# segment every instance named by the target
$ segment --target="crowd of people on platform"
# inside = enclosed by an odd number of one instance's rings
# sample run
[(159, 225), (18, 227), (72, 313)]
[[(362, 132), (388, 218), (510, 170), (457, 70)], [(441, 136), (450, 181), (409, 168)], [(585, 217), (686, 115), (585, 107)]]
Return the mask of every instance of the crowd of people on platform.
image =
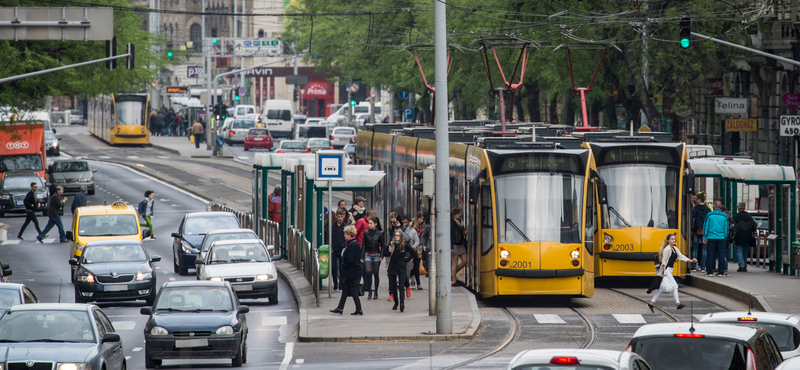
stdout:
[(187, 136), (191, 133), (192, 125), (196, 122), (200, 122), (201, 126), (205, 124), (200, 120), (191, 122), (179, 112), (175, 112), (175, 110), (171, 108), (162, 107), (158, 110), (151, 108), (149, 115), (150, 129), (152, 136)]

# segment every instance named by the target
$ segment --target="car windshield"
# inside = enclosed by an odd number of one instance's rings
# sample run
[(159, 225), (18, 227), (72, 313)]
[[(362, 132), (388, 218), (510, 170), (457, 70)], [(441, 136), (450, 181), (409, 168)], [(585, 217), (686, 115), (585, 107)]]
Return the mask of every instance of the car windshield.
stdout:
[(273, 119), (278, 120), (289, 121), (292, 119), (292, 115), (290, 110), (276, 110), (271, 109), (267, 111), (267, 119)]
[(95, 342), (95, 337), (90, 317), (86, 311), (60, 310), (22, 310), (7, 313), (0, 318), (0, 342), (79, 342), (88, 343)]
[(605, 228), (616, 229), (632, 227), (653, 227), (661, 229), (677, 229), (678, 185), (678, 170), (671, 167), (652, 165), (628, 164), (630, 165), (600, 167), (599, 172), (607, 185), (608, 203), (604, 212), (603, 222)]
[(46, 141), (52, 141), (56, 140), (56, 136), (55, 135), (52, 131), (46, 131), (45, 133), (45, 137)]
[(241, 232), (221, 233), (216, 233), (208, 235), (204, 238), (202, 245), (202, 251), (207, 251), (211, 245), (215, 242), (222, 240), (230, 240), (253, 239), (258, 239), (255, 233), (249, 230)]
[(147, 258), (143, 248), (141, 245), (132, 244), (130, 245), (96, 246), (87, 246), (82, 254), (82, 263), (87, 264), (98, 263), (121, 262), (146, 262)]
[(78, 231), (78, 236), (110, 236), (139, 235), (139, 230), (137, 220), (135, 216), (130, 214), (123, 214), (119, 215), (89, 215), (81, 216), (79, 220)]
[(351, 145), (347, 145), (349, 146), (345, 146), (344, 150), (350, 155), (356, 154), (355, 153), (355, 146)]
[(194, 216), (186, 219), (183, 233), (187, 235), (203, 235), (211, 231), (221, 229), (234, 229), (241, 228), (237, 220), (234, 216), (227, 214), (221, 214), (223, 215), (203, 216)]
[(309, 140), (309, 146), (326, 147), (330, 147), (331, 145), (330, 141), (325, 139), (326, 140), (316, 139), (311, 139), (313, 140)]
[(138, 126), (142, 125), (142, 115), (143, 103), (139, 101), (116, 101), (117, 125), (134, 125)]
[(702, 338), (662, 338), (641, 339), (637, 341), (633, 351), (644, 358), (653, 370), (673, 370), (677, 369), (688, 370), (715, 370), (746, 369), (744, 348), (739, 342), (725, 340)]
[(263, 129), (251, 129), (248, 133), (248, 135), (255, 136), (259, 136), (263, 135), (264, 136), (268, 135), (267, 130)]
[(210, 264), (240, 263), (245, 262), (269, 262), (269, 258), (265, 249), (260, 243), (244, 243), (242, 244), (234, 244), (214, 245), (210, 251), (210, 257), (207, 262)]
[(40, 188), (42, 188), (41, 182), (38, 176), (7, 176), (3, 181), (2, 190), (25, 190), (30, 189), (30, 185), (32, 182), (37, 183)]
[(19, 289), (0, 289), (0, 310), (5, 310), (16, 304), (21, 304), (20, 294)]
[(229, 311), (233, 309), (233, 301), (229, 290), (224, 287), (189, 286), (187, 287), (168, 287), (162, 288), (155, 306), (156, 310), (177, 311)]
[(305, 149), (305, 147), (302, 142), (296, 141), (283, 141), (281, 144), (281, 148), (284, 149)]
[(69, 161), (65, 162), (57, 162), (53, 164), (52, 171), (55, 172), (79, 172), (90, 171), (90, 168), (87, 162), (81, 161)]
[(235, 120), (233, 124), (233, 128), (236, 129), (240, 129), (251, 128), (255, 126), (254, 121), (246, 120)]
[[(555, 173), (523, 173), (520, 174), (496, 176), (495, 188), (498, 202), (499, 242), (516, 244), (528, 241), (542, 241), (562, 243), (581, 243), (581, 223), (582, 219), (584, 176)], [(538, 189), (534, 192), (524, 192), (519, 189)]]
[(43, 171), (43, 164), (41, 154), (29, 154), (27, 155), (10, 155), (0, 156), (0, 172), (4, 172), (18, 170), (24, 170)]
[(738, 322), (737, 320), (736, 324), (742, 324), (758, 328), (764, 328), (771, 334), (777, 345), (782, 352), (795, 350), (800, 344), (800, 332), (796, 333), (792, 326), (773, 324), (768, 324), (757, 322)]
[(334, 130), (334, 134), (337, 135), (355, 135), (355, 131), (352, 129), (340, 129), (338, 128)]
[(753, 220), (755, 221), (757, 225), (757, 229), (765, 229), (763, 230), (769, 229), (769, 220), (767, 216), (753, 216)]
[(615, 370), (612, 368), (604, 366), (600, 366), (588, 365), (582, 364), (578, 366), (570, 366), (560, 365), (554, 366), (549, 363), (545, 363), (541, 364), (528, 364), (516, 366), (511, 369), (514, 370), (578, 370)]

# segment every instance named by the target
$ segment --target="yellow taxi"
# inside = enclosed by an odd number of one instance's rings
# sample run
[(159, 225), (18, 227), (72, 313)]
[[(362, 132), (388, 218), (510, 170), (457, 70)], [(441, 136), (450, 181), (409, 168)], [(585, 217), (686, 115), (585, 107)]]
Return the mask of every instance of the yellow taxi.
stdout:
[(141, 240), (149, 236), (150, 230), (146, 228), (142, 230), (138, 218), (138, 212), (134, 207), (122, 201), (117, 201), (110, 205), (101, 205), (78, 207), (72, 217), (71, 231), (66, 231), (66, 236), (70, 243), (69, 259), (80, 258), (83, 250), (88, 242), (107, 239), (136, 239)]

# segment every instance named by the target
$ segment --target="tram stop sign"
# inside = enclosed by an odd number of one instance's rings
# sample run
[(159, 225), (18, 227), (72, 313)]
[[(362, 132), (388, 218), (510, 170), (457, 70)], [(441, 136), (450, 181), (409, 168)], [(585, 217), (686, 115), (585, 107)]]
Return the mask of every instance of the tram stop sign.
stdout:
[(217, 137), (216, 140), (216, 144), (218, 147), (222, 147), (224, 144), (224, 138), (222, 137)]

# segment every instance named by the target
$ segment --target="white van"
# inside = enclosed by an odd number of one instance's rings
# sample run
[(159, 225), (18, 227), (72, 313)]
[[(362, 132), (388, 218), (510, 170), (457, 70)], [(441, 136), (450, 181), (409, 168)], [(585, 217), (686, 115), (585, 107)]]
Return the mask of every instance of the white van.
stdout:
[(256, 114), (256, 107), (253, 105), (236, 105), (234, 111), (234, 118), (239, 119), (245, 119), (247, 114)]
[[(340, 106), (332, 115), (327, 117), (326, 121), (337, 122), (341, 126), (346, 124), (347, 114), (347, 110), (351, 107), (347, 104)], [(357, 116), (361, 114), (368, 114), (370, 106), (369, 102), (361, 102), (353, 107), (353, 120)], [(380, 115), (381, 111), (381, 103), (376, 101), (374, 111), (375, 115)]]
[(294, 121), (292, 111), (292, 102), (289, 100), (266, 100), (263, 105), (262, 118), (262, 122), (266, 124), (266, 128), (268, 128), (273, 137), (283, 136), (288, 138), (292, 136), (294, 125)]

